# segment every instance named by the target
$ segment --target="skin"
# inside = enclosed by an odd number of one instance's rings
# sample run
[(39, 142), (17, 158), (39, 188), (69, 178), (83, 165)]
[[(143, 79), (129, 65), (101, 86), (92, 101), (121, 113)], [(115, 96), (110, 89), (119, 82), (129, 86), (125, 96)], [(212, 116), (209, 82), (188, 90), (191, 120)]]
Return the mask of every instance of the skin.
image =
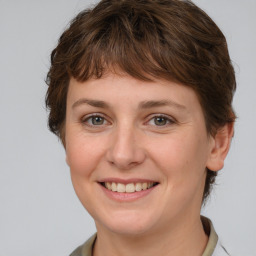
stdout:
[[(207, 133), (203, 112), (196, 94), (191, 88), (170, 81), (158, 80), (151, 82), (139, 81), (127, 75), (119, 76), (110, 73), (99, 79), (92, 79), (82, 83), (71, 78), (67, 98), (67, 106), (65, 128), (66, 161), (70, 167), (72, 182), (78, 198), (94, 219), (97, 227), (97, 238), (94, 250), (94, 255), (176, 255), (202, 255), (208, 239), (200, 220), (200, 212), (207, 167), (212, 170), (217, 170), (221, 169), (229, 147), (233, 131), (233, 125), (226, 125), (213, 137)], [(107, 196), (99, 181), (116, 178), (124, 180), (131, 179), (151, 180), (159, 183), (149, 194), (135, 200), (127, 201), (117, 201)], [(158, 123), (156, 117), (163, 116)], [(95, 119), (95, 115), (100, 117)]]

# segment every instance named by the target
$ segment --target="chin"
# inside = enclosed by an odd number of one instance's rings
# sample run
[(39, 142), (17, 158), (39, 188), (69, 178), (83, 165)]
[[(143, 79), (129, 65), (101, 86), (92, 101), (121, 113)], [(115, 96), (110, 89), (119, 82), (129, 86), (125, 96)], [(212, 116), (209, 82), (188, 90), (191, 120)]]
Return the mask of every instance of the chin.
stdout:
[(133, 235), (138, 235), (147, 233), (151, 231), (154, 225), (156, 216), (145, 216), (145, 214), (142, 215), (135, 211), (133, 212), (126, 211), (126, 213), (125, 214), (119, 213), (114, 214), (114, 216), (110, 216), (110, 219), (103, 221), (95, 221), (96, 223), (97, 229), (100, 229), (102, 225), (107, 229), (114, 233), (130, 236), (129, 235), (135, 236)]

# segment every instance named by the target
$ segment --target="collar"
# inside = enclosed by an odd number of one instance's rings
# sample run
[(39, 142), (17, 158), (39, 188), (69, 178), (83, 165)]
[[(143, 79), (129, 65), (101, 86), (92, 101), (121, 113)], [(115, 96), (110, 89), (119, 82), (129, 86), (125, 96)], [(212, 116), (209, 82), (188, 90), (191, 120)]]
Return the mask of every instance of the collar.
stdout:
[[(218, 242), (218, 235), (217, 235), (212, 223), (211, 220), (203, 216), (201, 216), (201, 218), (205, 231), (209, 237), (208, 243), (202, 256), (212, 256), (215, 250), (216, 246)], [(84, 244), (76, 249), (70, 256), (92, 256), (92, 253), (93, 247), (97, 237), (97, 234), (95, 234), (87, 240)]]
[(218, 236), (216, 232), (210, 219), (207, 218), (203, 216), (201, 216), (201, 220), (203, 224), (204, 229), (206, 233), (209, 237), (207, 245), (204, 252), (202, 256), (212, 256), (215, 250), (218, 240)]

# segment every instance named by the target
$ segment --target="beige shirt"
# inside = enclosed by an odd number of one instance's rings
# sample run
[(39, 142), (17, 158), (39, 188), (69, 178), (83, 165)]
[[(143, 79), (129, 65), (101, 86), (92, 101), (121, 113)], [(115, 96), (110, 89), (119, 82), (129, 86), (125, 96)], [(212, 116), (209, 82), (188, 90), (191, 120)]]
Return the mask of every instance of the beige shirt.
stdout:
[[(212, 223), (208, 218), (202, 217), (202, 220), (204, 227), (206, 231), (209, 235), (209, 239), (206, 247), (204, 252), (201, 256), (230, 256), (230, 254), (228, 254), (226, 250), (221, 244), (216, 233)], [(90, 238), (82, 245), (75, 250), (70, 256), (92, 256), (92, 252), (93, 246), (97, 236), (95, 234)]]

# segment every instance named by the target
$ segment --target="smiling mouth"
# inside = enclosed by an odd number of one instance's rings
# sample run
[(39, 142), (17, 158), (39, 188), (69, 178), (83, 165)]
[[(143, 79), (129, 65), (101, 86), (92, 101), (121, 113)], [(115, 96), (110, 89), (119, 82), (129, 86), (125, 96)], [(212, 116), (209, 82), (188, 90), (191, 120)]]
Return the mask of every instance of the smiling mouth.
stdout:
[(113, 192), (124, 193), (131, 193), (138, 192), (149, 189), (159, 184), (158, 182), (142, 182), (130, 183), (126, 184), (114, 182), (101, 182), (99, 183), (107, 189)]

